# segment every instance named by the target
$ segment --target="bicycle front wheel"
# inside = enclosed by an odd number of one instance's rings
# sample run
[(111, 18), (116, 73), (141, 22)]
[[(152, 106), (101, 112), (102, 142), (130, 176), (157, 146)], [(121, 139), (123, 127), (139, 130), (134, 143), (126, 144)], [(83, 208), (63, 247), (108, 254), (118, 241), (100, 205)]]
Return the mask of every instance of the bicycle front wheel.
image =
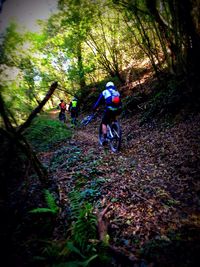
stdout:
[(119, 122), (116, 122), (112, 123), (111, 127), (112, 137), (110, 139), (110, 147), (113, 152), (118, 152), (120, 150), (121, 144), (121, 139), (122, 135), (121, 128)]

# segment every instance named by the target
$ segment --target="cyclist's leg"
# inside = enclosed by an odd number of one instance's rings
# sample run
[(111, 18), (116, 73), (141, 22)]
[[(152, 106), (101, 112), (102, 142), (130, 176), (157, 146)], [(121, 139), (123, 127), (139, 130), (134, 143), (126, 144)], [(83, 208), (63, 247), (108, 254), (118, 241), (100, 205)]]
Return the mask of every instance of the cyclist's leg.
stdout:
[(59, 114), (59, 120), (65, 122), (65, 113), (62, 109)]
[(75, 119), (74, 123), (77, 124), (78, 112), (76, 107), (75, 114)]
[(71, 124), (74, 124), (75, 118), (75, 113), (73, 107), (71, 110)]
[(107, 128), (106, 124), (102, 123), (102, 132), (105, 137), (107, 134)]
[(73, 123), (73, 113), (72, 110), (70, 116), (71, 114), (71, 123)]
[(59, 115), (59, 120), (61, 120), (61, 119), (62, 114), (60, 110)]
[(107, 124), (109, 124), (110, 118), (110, 110), (106, 109), (104, 112), (102, 119), (102, 130), (103, 136), (105, 143), (107, 140)]
[(64, 123), (66, 123), (66, 119), (67, 121), (66, 116), (65, 110), (63, 114), (64, 118)]
[(101, 122), (99, 128), (99, 133), (98, 135), (99, 139), (99, 143), (100, 145), (104, 145), (106, 140), (107, 130), (107, 122), (106, 122), (107, 120), (106, 111), (104, 111)]

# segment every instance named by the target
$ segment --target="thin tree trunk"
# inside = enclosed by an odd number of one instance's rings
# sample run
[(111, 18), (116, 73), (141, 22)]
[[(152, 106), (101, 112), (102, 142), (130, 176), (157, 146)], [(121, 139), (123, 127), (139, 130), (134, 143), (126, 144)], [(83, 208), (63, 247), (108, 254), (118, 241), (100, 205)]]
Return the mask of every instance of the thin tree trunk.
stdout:
[(43, 107), (50, 98), (54, 92), (58, 85), (57, 81), (56, 83), (55, 81), (51, 86), (49, 90), (44, 98), (40, 103), (31, 113), (26, 121), (18, 128), (17, 133), (22, 133), (31, 123), (33, 119), (37, 114), (38, 113), (42, 110)]
[(85, 77), (84, 69), (83, 65), (82, 50), (81, 43), (80, 40), (77, 46), (77, 56), (78, 62), (79, 78), (80, 88), (84, 88), (86, 86)]
[(4, 131), (8, 138), (20, 148), (30, 161), (38, 176), (40, 181), (44, 188), (48, 188), (48, 187), (50, 183), (47, 172), (40, 161), (37, 157), (37, 156), (29, 144), (26, 139), (22, 134), (22, 133), (30, 124), (33, 119), (36, 115), (42, 108), (49, 99), (57, 87), (57, 82), (56, 82), (51, 85), (51, 86), (48, 92), (44, 98), (35, 110), (32, 111), (32, 112), (25, 123), (23, 124), (17, 129), (13, 127), (7, 114), (4, 102), (2, 97), (0, 93), (0, 113), (3, 119), (4, 125), (5, 125), (5, 129)]

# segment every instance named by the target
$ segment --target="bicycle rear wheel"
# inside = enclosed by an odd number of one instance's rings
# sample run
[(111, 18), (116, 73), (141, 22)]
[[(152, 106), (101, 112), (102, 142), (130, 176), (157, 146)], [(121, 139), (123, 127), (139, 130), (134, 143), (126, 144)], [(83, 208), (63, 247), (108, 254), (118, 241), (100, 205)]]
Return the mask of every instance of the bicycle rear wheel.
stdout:
[(112, 136), (110, 138), (110, 147), (113, 152), (118, 152), (120, 150), (121, 144), (121, 139), (122, 135), (121, 128), (119, 122), (115, 122), (113, 123), (112, 123), (110, 127), (111, 127)]

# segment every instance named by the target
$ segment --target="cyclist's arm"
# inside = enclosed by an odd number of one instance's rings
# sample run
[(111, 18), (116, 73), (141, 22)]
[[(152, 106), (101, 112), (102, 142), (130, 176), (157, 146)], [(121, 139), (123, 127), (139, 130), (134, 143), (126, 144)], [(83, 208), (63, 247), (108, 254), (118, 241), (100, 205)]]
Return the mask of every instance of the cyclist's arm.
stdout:
[(102, 101), (103, 103), (104, 98), (102, 93), (101, 93), (98, 99), (94, 105), (92, 109), (94, 110), (92, 111), (95, 111), (101, 103)]

